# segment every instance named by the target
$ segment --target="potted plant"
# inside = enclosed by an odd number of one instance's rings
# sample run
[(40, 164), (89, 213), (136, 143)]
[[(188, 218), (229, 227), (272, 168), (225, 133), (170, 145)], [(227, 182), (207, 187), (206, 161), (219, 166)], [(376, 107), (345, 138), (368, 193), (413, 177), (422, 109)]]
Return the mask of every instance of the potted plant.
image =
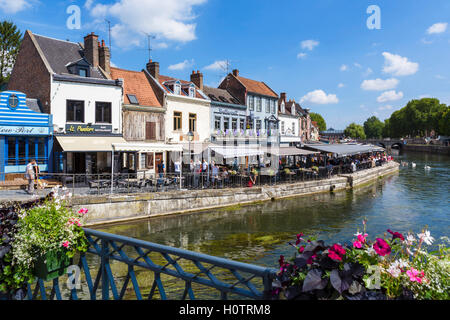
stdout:
[(27, 210), (21, 210), (19, 213), (19, 219), (17, 223), (17, 230), (12, 248), (12, 264), (16, 266), (16, 276), (28, 282), (34, 281), (35, 277), (48, 281), (58, 277), (66, 273), (67, 267), (72, 263), (72, 259), (77, 252), (85, 252), (89, 246), (82, 227), (83, 219), (88, 210), (86, 209), (80, 209), (77, 213), (68, 207), (65, 200), (70, 194), (64, 194), (64, 189), (55, 188), (53, 193), (54, 197), (46, 201), (42, 204)]
[[(285, 260), (284, 256), (279, 257), (280, 271), (275, 282), (273, 294), (279, 297), (282, 292), (286, 299), (310, 299), (317, 300), (322, 299), (375, 300), (400, 299), (427, 299), (448, 300), (450, 296), (450, 255), (447, 247), (442, 244), (438, 246), (438, 250), (428, 252), (425, 245), (431, 245), (434, 240), (429, 231), (425, 229), (416, 236), (411, 232), (406, 236), (388, 229), (387, 231), (391, 236), (378, 237), (375, 241), (370, 241), (364, 227), (363, 233), (357, 232), (351, 245), (338, 243), (328, 246), (312, 237), (307, 239), (302, 233), (298, 234), (295, 244), (289, 243), (296, 249), (296, 256), (290, 261)], [(442, 240), (449, 242), (448, 237), (441, 237)]]

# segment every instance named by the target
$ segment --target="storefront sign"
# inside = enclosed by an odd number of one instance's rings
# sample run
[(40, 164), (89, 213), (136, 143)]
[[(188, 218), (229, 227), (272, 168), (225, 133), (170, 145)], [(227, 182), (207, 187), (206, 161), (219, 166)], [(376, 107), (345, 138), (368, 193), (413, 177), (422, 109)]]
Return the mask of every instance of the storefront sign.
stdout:
[(85, 135), (94, 134), (111, 133), (112, 131), (112, 125), (91, 125), (91, 126), (84, 124), (67, 124), (66, 127), (66, 133), (69, 134), (80, 134)]
[(0, 135), (35, 135), (33, 136), (40, 135), (51, 135), (52, 133), (49, 127), (38, 127), (16, 126), (7, 126), (1, 125), (0, 128)]

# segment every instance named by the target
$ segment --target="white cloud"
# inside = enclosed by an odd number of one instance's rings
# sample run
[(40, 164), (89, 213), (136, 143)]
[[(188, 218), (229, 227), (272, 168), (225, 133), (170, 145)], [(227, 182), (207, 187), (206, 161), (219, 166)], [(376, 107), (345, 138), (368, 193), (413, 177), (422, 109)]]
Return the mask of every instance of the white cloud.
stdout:
[(385, 105), (387, 106), (382, 106), (377, 109), (380, 111), (391, 110), (393, 107), (390, 105)]
[(449, 23), (435, 23), (427, 29), (427, 33), (430, 34), (437, 34), (445, 32), (447, 28), (448, 24)]
[(193, 58), (191, 61), (187, 60), (185, 60), (182, 62), (172, 65), (171, 65), (167, 68), (172, 71), (177, 71), (184, 70), (188, 68), (193, 66), (194, 62)]
[(378, 79), (370, 80), (364, 80), (361, 85), (361, 89), (368, 91), (381, 91), (388, 90), (396, 88), (399, 82), (397, 79), (393, 78), (384, 80), (382, 79), (376, 78)]
[(228, 62), (225, 60), (219, 60), (203, 68), (204, 70), (217, 71), (226, 71)]
[(403, 76), (412, 75), (417, 72), (419, 68), (419, 64), (414, 62), (409, 61), (407, 57), (402, 57), (399, 55), (393, 54), (386, 52), (382, 52), (385, 59), (385, 64), (383, 68), (383, 72), (391, 74), (395, 76)]
[(84, 6), (85, 8), (89, 10), (91, 9), (94, 2), (94, 0), (86, 0)]
[(298, 59), (302, 59), (306, 58), (307, 54), (302, 52), (298, 54), (297, 57)]
[(347, 71), (348, 70), (348, 66), (344, 64), (340, 67), (340, 71)]
[(116, 27), (116, 35), (112, 37), (121, 46), (127, 47), (131, 44), (125, 40), (129, 38), (134, 40), (132, 44), (135, 44), (136, 39), (144, 39), (146, 34), (150, 34), (154, 35), (159, 39), (163, 39), (176, 42), (185, 43), (196, 39), (196, 26), (195, 21), (197, 17), (193, 12), (195, 6), (204, 4), (207, 0), (186, 0), (182, 1), (174, 0), (167, 0), (163, 1), (157, 0), (116, 0), (111, 4), (97, 4), (91, 8), (90, 13), (92, 17), (99, 21), (107, 18), (111, 20), (115, 20), (113, 27)]
[(307, 102), (315, 104), (331, 104), (338, 103), (339, 101), (336, 95), (332, 94), (328, 94), (328, 95), (322, 90), (315, 90), (308, 93), (300, 99), (300, 103)]
[(338, 88), (342, 88), (346, 86), (345, 85), (344, 83), (339, 83), (338, 86)]
[(441, 80), (445, 80), (446, 78), (447, 77), (438, 74), (434, 76), (436, 77), (434, 78)]
[(362, 68), (362, 64), (361, 66), (360, 64), (355, 62), (354, 65), (354, 66), (358, 68)]
[(302, 49), (307, 49), (311, 51), (317, 46), (319, 45), (319, 42), (314, 40), (305, 40), (301, 42), (301, 45)]
[(11, 15), (29, 8), (32, 6), (32, 2), (36, 2), (34, 0), (30, 1), (24, 0), (0, 0), (0, 10)]
[(381, 94), (377, 99), (377, 101), (381, 103), (390, 101), (394, 101), (402, 99), (404, 95), (403, 94), (401, 91), (397, 93), (395, 90), (390, 90), (392, 91), (387, 91)]

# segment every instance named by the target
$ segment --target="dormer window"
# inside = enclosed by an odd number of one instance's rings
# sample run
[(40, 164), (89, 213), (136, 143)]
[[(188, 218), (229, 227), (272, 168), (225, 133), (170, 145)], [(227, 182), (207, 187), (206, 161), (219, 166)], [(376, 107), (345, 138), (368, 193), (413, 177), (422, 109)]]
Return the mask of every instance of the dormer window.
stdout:
[(285, 113), (285, 104), (283, 101), (281, 104), (281, 112), (284, 113)]
[(195, 88), (192, 84), (189, 88), (189, 97), (195, 97)]
[(175, 82), (174, 85), (174, 91), (173, 89), (174, 94), (179, 95), (181, 94), (181, 84), (179, 82)]

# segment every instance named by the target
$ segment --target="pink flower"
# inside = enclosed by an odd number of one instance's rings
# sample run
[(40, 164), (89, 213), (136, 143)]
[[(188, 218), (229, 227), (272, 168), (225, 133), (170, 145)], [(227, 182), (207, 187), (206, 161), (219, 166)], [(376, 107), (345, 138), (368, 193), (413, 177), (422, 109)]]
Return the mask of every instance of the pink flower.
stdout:
[(366, 241), (366, 237), (367, 239), (368, 234), (363, 234), (365, 235), (359, 234), (358, 234), (357, 238), (360, 243), (365, 243)]
[(63, 247), (68, 248), (68, 247), (70, 244), (70, 242), (68, 241), (64, 241), (62, 244)]
[(307, 264), (312, 264), (314, 259), (318, 256), (315, 254), (313, 255), (307, 260)]
[(410, 268), (412, 269), (406, 271), (406, 274), (410, 277), (410, 281), (413, 282), (423, 283), (422, 282), (422, 280), (424, 276), (424, 272), (422, 270), (419, 274), (419, 271), (413, 268)]
[(377, 237), (376, 242), (373, 246), (374, 250), (381, 256), (389, 255), (391, 253), (391, 249), (389, 245), (388, 245), (386, 241), (380, 238), (378, 238)]
[(344, 256), (346, 252), (346, 251), (342, 246), (338, 244), (335, 244), (328, 249), (329, 252), (328, 257), (329, 257), (334, 260), (342, 261), (343, 254)]
[(404, 236), (400, 233), (398, 232), (394, 232), (389, 229), (386, 231), (393, 235), (392, 240), (397, 239), (395, 238), (399, 238), (402, 242), (403, 241), (405, 240)]
[(353, 242), (353, 245), (354, 247), (359, 249), (362, 248), (362, 243), (359, 241), (357, 240)]
[(303, 233), (300, 233), (296, 235), (297, 239), (296, 244), (297, 245), (304, 239), (300, 238), (303, 236)]
[(88, 209), (86, 208), (81, 208), (78, 212), (78, 214), (85, 215), (87, 212), (88, 214)]

